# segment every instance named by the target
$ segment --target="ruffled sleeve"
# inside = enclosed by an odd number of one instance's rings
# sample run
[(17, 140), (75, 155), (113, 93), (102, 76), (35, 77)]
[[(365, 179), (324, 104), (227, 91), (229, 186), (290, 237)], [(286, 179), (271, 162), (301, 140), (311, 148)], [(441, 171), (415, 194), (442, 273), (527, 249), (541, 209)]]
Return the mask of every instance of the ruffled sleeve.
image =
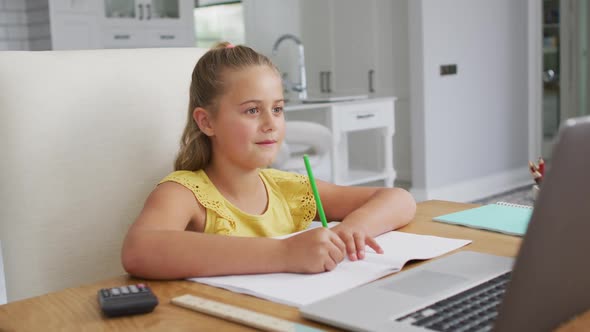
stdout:
[(313, 195), (308, 177), (297, 173), (287, 172), (274, 169), (265, 169), (261, 171), (278, 186), (288, 205), (293, 221), (295, 227), (295, 231), (300, 231), (306, 229), (314, 219), (316, 214), (316, 204)]
[(205, 231), (217, 234), (230, 235), (234, 234), (236, 230), (236, 217), (227, 207), (224, 199), (215, 188), (203, 171), (175, 171), (164, 178), (160, 183), (171, 181), (179, 184), (192, 191), (200, 204), (207, 209), (216, 213), (219, 217), (212, 220), (207, 220)]
[(223, 218), (216, 218), (213, 225), (211, 233), (217, 234), (220, 235), (233, 235), (236, 231), (236, 224), (234, 221)]

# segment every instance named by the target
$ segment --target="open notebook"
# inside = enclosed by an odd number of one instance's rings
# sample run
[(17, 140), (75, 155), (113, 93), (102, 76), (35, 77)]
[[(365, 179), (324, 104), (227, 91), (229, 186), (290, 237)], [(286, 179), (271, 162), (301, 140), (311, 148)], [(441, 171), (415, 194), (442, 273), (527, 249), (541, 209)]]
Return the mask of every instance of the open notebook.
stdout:
[(526, 231), (533, 209), (531, 206), (515, 204), (503, 202), (499, 202), (494, 204), (490, 204), (479, 207), (439, 216), (432, 219), (436, 221), (466, 226), (481, 229), (499, 232), (511, 235), (522, 236)]
[[(400, 271), (404, 264), (411, 260), (418, 259), (429, 259), (439, 256), (466, 245), (472, 241), (406, 233), (395, 231), (391, 231), (375, 238), (386, 253), (377, 255), (371, 248), (366, 247), (366, 259), (357, 261), (349, 261), (347, 258), (332, 271), (316, 274), (275, 273), (271, 274), (239, 275), (191, 278), (189, 280), (263, 298), (272, 301), (297, 307), (305, 305), (369, 282), (389, 274)], [(331, 226), (338, 223), (330, 223)]]

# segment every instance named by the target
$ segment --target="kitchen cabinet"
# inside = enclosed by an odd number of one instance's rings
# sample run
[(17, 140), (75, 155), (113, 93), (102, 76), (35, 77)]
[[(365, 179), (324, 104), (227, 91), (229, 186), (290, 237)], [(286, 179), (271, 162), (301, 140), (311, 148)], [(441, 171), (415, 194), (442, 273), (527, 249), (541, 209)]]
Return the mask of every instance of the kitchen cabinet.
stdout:
[(396, 176), (396, 172), (393, 166), (393, 136), (395, 132), (395, 96), (386, 98), (373, 98), (346, 102), (286, 105), (285, 109), (287, 121), (309, 121), (318, 123), (330, 128), (332, 132), (331, 167), (331, 182), (340, 185), (354, 185), (369, 184), (380, 182), (388, 187), (392, 187)]
[(60, 12), (81, 13), (88, 13), (96, 11), (99, 7), (99, 1), (93, 0), (50, 0), (49, 4), (52, 9)]
[(192, 8), (194, 7), (192, 1), (180, 0), (104, 0), (104, 13), (102, 17), (107, 24), (114, 24), (136, 26), (140, 25), (153, 27), (158, 26), (169, 26), (179, 24), (188, 16), (193, 16)]
[(300, 7), (301, 17), (305, 24), (301, 24), (301, 39), (305, 48), (305, 60), (308, 92), (317, 94), (319, 92), (328, 92), (329, 87), (327, 80), (327, 74), (333, 72), (332, 63), (333, 44), (332, 31), (332, 14), (333, 4), (331, 0), (326, 1), (300, 1)]
[(390, 54), (393, 42), (390, 31), (385, 31), (393, 18), (393, 7), (388, 1), (370, 0), (363, 1), (351, 0), (327, 0), (323, 1), (301, 1), (301, 37), (305, 47), (308, 84), (309, 90), (312, 94), (325, 93), (331, 93), (340, 95), (359, 94), (368, 94), (372, 96), (382, 96), (393, 95), (393, 72), (391, 61), (380, 61), (380, 54)]
[(190, 0), (104, 0), (100, 1), (80, 0), (49, 0), (52, 44), (53, 49), (117, 48), (158, 47), (185, 47), (194, 46), (194, 34), (193, 13), (194, 1)]
[(181, 0), (105, 0), (101, 3), (105, 6), (101, 16), (101, 25), (105, 27), (102, 37), (102, 44), (104, 48), (151, 47), (172, 47), (193, 46), (193, 1)]
[(100, 48), (100, 34), (98, 20), (99, 2), (91, 0), (49, 0), (49, 12), (51, 36), (52, 49), (58, 50), (71, 49), (93, 49)]

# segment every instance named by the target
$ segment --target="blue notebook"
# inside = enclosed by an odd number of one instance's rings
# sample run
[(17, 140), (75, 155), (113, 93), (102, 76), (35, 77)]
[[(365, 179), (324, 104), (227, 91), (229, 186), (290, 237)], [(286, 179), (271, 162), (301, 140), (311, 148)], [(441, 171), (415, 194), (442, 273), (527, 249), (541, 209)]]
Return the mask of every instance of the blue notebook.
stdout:
[(474, 228), (499, 232), (511, 235), (521, 236), (525, 234), (533, 209), (531, 206), (521, 205), (502, 202), (494, 203), (454, 213), (444, 215), (433, 218), (433, 220), (446, 223), (466, 226)]

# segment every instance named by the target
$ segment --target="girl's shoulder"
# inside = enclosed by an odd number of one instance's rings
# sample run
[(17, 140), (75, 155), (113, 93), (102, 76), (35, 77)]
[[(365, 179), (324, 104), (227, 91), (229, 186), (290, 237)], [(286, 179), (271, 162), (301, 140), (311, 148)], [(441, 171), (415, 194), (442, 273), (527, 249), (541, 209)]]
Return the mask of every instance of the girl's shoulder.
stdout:
[(185, 187), (193, 192), (200, 204), (208, 208), (208, 201), (221, 199), (220, 194), (214, 185), (203, 170), (192, 171), (181, 170), (179, 171), (175, 171), (169, 174), (160, 181), (159, 184), (166, 182), (173, 182)]
[(190, 188), (195, 186), (199, 186), (205, 184), (207, 179), (205, 173), (201, 170), (195, 171), (181, 170), (179, 171), (175, 171), (169, 174), (160, 181), (159, 184), (166, 182), (175, 182)]
[(216, 188), (204, 171), (202, 170), (192, 171), (183, 170), (179, 171), (174, 171), (162, 179), (159, 184), (166, 182), (173, 182), (181, 185), (192, 191), (196, 199), (204, 208), (213, 210), (225, 218), (229, 218), (229, 214), (225, 204), (226, 200)]

